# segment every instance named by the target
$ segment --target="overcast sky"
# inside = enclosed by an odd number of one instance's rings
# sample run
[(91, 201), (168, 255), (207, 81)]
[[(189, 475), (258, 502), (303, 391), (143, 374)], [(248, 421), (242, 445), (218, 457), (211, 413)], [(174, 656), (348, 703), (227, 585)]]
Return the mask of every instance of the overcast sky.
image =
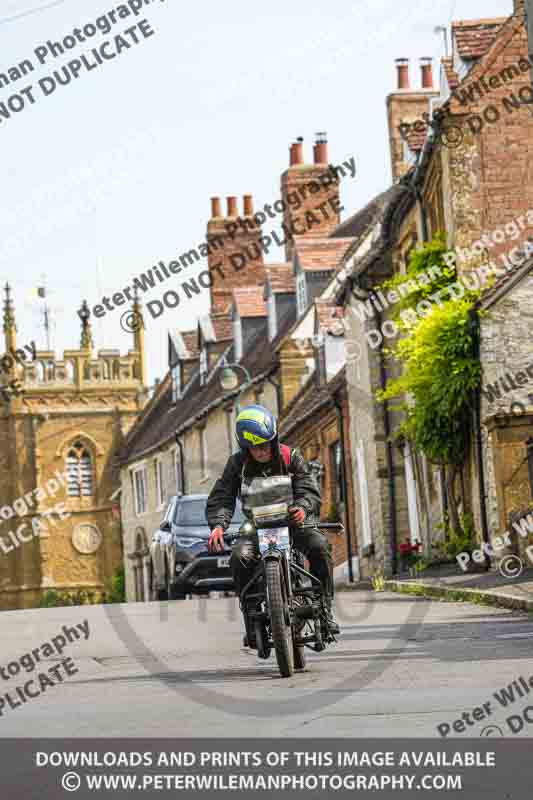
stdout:
[[(100, 33), (55, 58), (45, 53), (47, 41), (55, 42), (119, 7), (122, 3), (73, 0), (2, 0), (0, 15), (0, 74), (29, 58), (35, 71), (0, 88), (0, 104), (30, 85), (34, 102), (23, 94), (24, 108), (7, 119), (0, 117), (1, 157), (0, 278), (13, 284), (20, 345), (35, 339), (40, 349), (46, 346), (39, 301), (31, 299), (31, 290), (46, 278), (53, 319), (52, 348), (58, 353), (79, 346), (80, 324), (76, 312), (84, 298), (91, 306), (131, 284), (135, 276), (163, 259), (166, 263), (204, 239), (212, 196), (253, 194), (256, 208), (279, 197), (279, 177), (288, 164), (288, 146), (298, 136), (304, 136), (306, 159), (310, 162), (315, 131), (327, 131), (332, 163), (355, 156), (357, 177), (342, 182), (343, 219), (391, 184), (385, 108), (386, 94), (395, 88), (395, 57), (410, 57), (412, 85), (419, 86), (419, 56), (443, 56), (443, 38), (433, 30), (454, 20), (509, 15), (513, 0), (354, 0), (271, 0), (267, 3), (158, 0), (144, 6), (140, 14), (119, 19), (108, 34)], [(146, 336), (150, 383), (165, 374), (168, 328), (190, 329), (197, 315), (208, 310), (209, 291), (154, 320), (146, 314)], [(145, 38), (138, 27), (126, 37), (131, 46), (109, 60), (44, 96), (38, 81), (84, 53), (96, 65), (91, 49), (112, 40), (105, 53), (115, 52), (114, 36), (145, 19), (155, 34)], [(133, 338), (120, 328), (121, 308), (92, 323), (96, 347), (130, 349)], [(160, 297), (179, 275), (142, 296), (146, 302)]]

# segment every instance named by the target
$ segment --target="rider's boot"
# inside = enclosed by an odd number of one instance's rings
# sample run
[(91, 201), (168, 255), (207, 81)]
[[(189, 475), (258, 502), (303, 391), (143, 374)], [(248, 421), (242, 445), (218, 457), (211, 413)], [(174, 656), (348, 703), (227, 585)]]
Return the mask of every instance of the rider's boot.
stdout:
[(257, 648), (255, 629), (251, 614), (256, 611), (256, 604), (251, 604), (243, 607), (243, 616), (245, 624), (246, 633), (243, 639), (243, 647)]

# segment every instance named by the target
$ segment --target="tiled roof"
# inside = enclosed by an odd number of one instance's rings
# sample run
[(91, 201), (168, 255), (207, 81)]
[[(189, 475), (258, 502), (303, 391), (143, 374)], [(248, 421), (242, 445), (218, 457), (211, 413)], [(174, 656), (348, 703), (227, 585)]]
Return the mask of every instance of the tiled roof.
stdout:
[(485, 54), (493, 42), (500, 27), (507, 21), (507, 17), (499, 18), (457, 21), (452, 23), (452, 39), (461, 58), (466, 60), (479, 58)]
[(336, 335), (340, 335), (344, 330), (341, 320), (343, 308), (336, 306), (333, 298), (329, 299), (323, 299), (319, 298), (315, 300), (315, 311), (317, 318), (319, 328), (325, 332), (330, 332)]
[(234, 304), (240, 317), (262, 317), (267, 315), (267, 311), (265, 303), (263, 299), (263, 286), (254, 286), (248, 287), (235, 288), (233, 291)]
[(360, 238), (374, 222), (377, 216), (381, 213), (391, 196), (396, 190), (396, 186), (392, 186), (372, 199), (369, 203), (345, 221), (339, 224), (331, 234), (331, 238), (347, 237)]
[(446, 77), (450, 90), (454, 89), (458, 86), (459, 82), (459, 78), (457, 74), (453, 68), (453, 57), (443, 57), (441, 61)]
[(212, 314), (211, 319), (217, 342), (231, 340), (233, 337), (233, 326), (231, 318), (227, 315), (216, 315)]
[(298, 259), (301, 268), (306, 271), (316, 271), (337, 269), (340, 265), (343, 257), (353, 241), (353, 238), (324, 238), (306, 239), (302, 237), (295, 240), (295, 249)]
[[(533, 259), (526, 258), (525, 251), (521, 249), (516, 253), (516, 259), (520, 259), (517, 265), (503, 275), (495, 282), (493, 286), (485, 290), (477, 302), (477, 307), (484, 309), (496, 302), (511, 289), (526, 275), (533, 271)], [(533, 244), (533, 238), (529, 238), (530, 244)]]
[[(219, 382), (214, 378), (202, 387), (197, 374), (186, 394), (176, 405), (172, 405), (172, 388), (168, 372), (156, 401), (151, 405), (147, 416), (142, 415), (128, 436), (120, 457), (123, 464), (130, 463), (172, 441), (177, 430), (192, 425), (195, 419), (207, 413), (209, 408), (235, 396), (236, 392), (223, 392)], [(247, 349), (241, 362), (248, 370), (253, 379), (261, 375), (273, 372), (276, 366), (275, 344), (284, 338), (291, 325), (291, 316), (286, 316), (280, 322), (277, 336), (272, 342), (268, 341), (266, 321), (258, 333), (247, 345)], [(231, 350), (228, 357), (232, 361)]]
[(292, 262), (287, 263), (271, 264), (266, 264), (265, 268), (267, 280), (273, 293), (288, 293), (295, 292), (295, 279)]

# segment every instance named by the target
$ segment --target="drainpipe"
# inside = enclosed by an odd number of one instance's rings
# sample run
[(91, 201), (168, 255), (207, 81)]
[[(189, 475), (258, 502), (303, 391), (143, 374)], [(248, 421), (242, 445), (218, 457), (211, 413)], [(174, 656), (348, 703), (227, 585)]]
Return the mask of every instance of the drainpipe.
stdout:
[(425, 243), (429, 241), (429, 233), (428, 229), (426, 212), (423, 203), (422, 197), (419, 189), (415, 184), (412, 188), (417, 201), (420, 207), (421, 217), (421, 222), (423, 242)]
[(180, 470), (181, 484), (182, 494), (186, 494), (185, 480), (184, 463), (184, 456), (183, 445), (180, 437), (178, 433), (176, 433), (175, 437), (177, 445), (179, 449), (180, 453)]
[(340, 439), (342, 443), (342, 461), (341, 480), (343, 491), (343, 495), (345, 499), (346, 519), (346, 528), (348, 559), (348, 574), (350, 583), (354, 583), (353, 567), (352, 560), (353, 556), (351, 528), (351, 518), (350, 505), (348, 495), (348, 490), (346, 477), (347, 473), (346, 456), (344, 444), (345, 439), (344, 422), (341, 403), (335, 393), (332, 397), (337, 414), (339, 429)]
[[(482, 538), (484, 543), (489, 543), (489, 530), (486, 505), (486, 490), (485, 473), (483, 457), (481, 422), (481, 396), (480, 387), (478, 386), (475, 391), (474, 398), (474, 426), (476, 451), (479, 468), (479, 495)], [(475, 348), (474, 354), (478, 361), (480, 360), (480, 341), (481, 337), (479, 319), (474, 309), (470, 314), (471, 322), (474, 334)], [(487, 552), (487, 570), (490, 569), (491, 560)]]

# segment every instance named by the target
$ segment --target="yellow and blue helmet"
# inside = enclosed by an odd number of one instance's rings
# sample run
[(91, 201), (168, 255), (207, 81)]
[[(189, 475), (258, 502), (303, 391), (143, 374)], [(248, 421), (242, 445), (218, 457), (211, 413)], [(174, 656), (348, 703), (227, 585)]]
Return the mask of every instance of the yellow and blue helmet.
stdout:
[(266, 408), (260, 405), (250, 405), (243, 408), (238, 415), (236, 421), (236, 434), (239, 445), (242, 449), (247, 449), (251, 447), (273, 441), (277, 435), (277, 426), (276, 419), (272, 413)]

